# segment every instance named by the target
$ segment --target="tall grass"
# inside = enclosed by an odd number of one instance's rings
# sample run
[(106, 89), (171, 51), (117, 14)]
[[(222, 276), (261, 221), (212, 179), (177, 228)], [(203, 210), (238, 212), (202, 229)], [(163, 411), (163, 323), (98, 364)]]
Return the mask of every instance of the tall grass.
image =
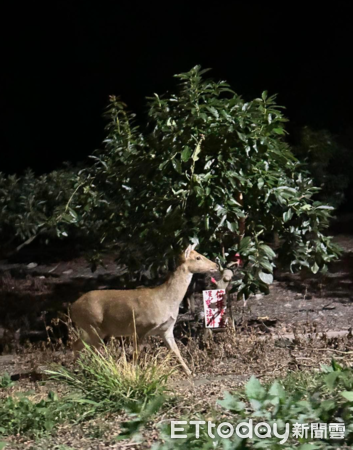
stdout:
[(162, 353), (140, 355), (135, 351), (131, 361), (127, 356), (124, 346), (121, 354), (117, 355), (116, 349), (111, 345), (106, 345), (102, 342), (101, 348), (98, 350), (84, 343), (84, 348), (79, 357), (75, 366), (71, 369), (56, 365), (46, 372), (53, 379), (83, 393), (84, 397), (93, 401), (103, 403), (111, 409), (118, 410), (134, 403), (145, 405), (148, 401), (163, 394), (167, 389), (166, 383), (174, 370), (171, 365), (170, 356), (162, 357)]

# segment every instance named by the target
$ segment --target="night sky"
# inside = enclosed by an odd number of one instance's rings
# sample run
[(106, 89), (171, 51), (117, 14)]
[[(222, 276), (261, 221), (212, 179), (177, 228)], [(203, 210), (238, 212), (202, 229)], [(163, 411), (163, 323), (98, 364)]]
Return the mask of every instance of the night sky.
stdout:
[(31, 167), (38, 173), (47, 172), (60, 166), (63, 161), (80, 161), (101, 145), (104, 135), (102, 113), (110, 93), (120, 95), (129, 108), (143, 117), (146, 97), (156, 92), (160, 94), (176, 85), (173, 74), (189, 70), (196, 64), (212, 68), (211, 77), (228, 81), (236, 92), (249, 100), (267, 89), (270, 94), (278, 93), (278, 103), (287, 107), (286, 114), (294, 125), (309, 125), (316, 128), (326, 128), (335, 133), (353, 137), (352, 83), (353, 79), (352, 34), (350, 2), (342, 1), (330, 2), (330, 6), (311, 6), (310, 2), (225, 2), (199, 3), (195, 7), (184, 1), (168, 2), (167, 6), (154, 6), (151, 2), (63, 1), (52, 0), (44, 4), (11, 2), (11, 10), (2, 15), (2, 55), (0, 92), (1, 118), (1, 171), (21, 173), (26, 167)]

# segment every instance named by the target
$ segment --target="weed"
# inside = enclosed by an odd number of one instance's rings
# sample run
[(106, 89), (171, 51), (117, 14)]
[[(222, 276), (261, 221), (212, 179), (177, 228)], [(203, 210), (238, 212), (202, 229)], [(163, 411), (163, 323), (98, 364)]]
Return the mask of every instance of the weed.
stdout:
[(32, 402), (29, 398), (22, 396), (17, 398), (11, 396), (0, 400), (0, 423), (2, 424), (0, 428), (0, 433), (4, 435), (23, 434), (28, 434), (32, 436), (38, 436), (46, 432), (51, 431), (57, 421), (56, 408), (51, 407), (59, 400), (54, 393), (49, 393), (48, 398), (36, 403)]
[(7, 373), (4, 374), (4, 375), (0, 377), (0, 389), (6, 389), (14, 386), (16, 384), (14, 383), (16, 382), (12, 381), (11, 376)]
[(129, 361), (124, 349), (121, 355), (117, 357), (113, 347), (102, 344), (100, 351), (86, 344), (77, 361), (77, 370), (68, 369), (57, 365), (45, 372), (54, 380), (64, 383), (75, 390), (81, 391), (86, 398), (99, 403), (107, 410), (120, 410), (127, 407), (131, 407), (132, 402), (144, 405), (151, 399), (161, 395), (166, 391), (166, 384), (173, 371), (169, 363), (168, 357), (161, 360), (161, 353), (154, 355), (146, 354), (142, 357), (138, 355), (137, 360)]

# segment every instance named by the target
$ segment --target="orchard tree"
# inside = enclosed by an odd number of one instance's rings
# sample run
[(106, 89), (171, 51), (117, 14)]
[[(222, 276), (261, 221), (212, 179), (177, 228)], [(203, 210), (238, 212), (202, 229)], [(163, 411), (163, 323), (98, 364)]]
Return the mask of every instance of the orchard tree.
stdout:
[[(225, 81), (216, 82), (202, 78), (207, 71), (197, 66), (190, 71), (176, 76), (181, 83), (177, 93), (149, 98), (148, 123), (143, 134), (134, 123), (134, 116), (126, 112), (125, 105), (117, 98), (112, 96), (107, 110), (108, 124), (104, 150), (95, 154), (96, 164), (82, 173), (84, 187), (78, 194), (72, 207), (79, 226), (94, 230), (101, 243), (120, 243), (119, 260), (130, 268), (131, 272), (148, 270), (152, 277), (162, 269), (170, 269), (176, 264), (176, 256), (190, 242), (198, 242), (200, 251), (211, 257), (218, 257), (223, 265), (228, 262), (237, 251), (244, 261), (242, 280), (235, 287), (239, 296), (247, 297), (259, 289), (266, 292), (273, 279), (275, 260), (290, 267), (292, 271), (307, 267), (314, 273), (327, 269), (327, 264), (338, 256), (338, 249), (323, 232), (329, 223), (331, 207), (312, 200), (313, 195), (318, 192), (311, 179), (299, 172), (300, 165), (285, 142), (284, 118), (273, 97), (264, 92), (260, 97), (246, 103)], [(274, 233), (278, 236), (280, 245), (276, 252), (268, 245)]]

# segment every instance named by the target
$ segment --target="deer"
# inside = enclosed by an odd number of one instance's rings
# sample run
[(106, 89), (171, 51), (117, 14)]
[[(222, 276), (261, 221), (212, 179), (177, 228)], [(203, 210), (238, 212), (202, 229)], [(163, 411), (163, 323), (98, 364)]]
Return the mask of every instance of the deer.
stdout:
[(194, 250), (196, 244), (188, 246), (181, 256), (180, 263), (174, 272), (170, 274), (166, 282), (156, 287), (127, 290), (97, 290), (86, 293), (73, 303), (71, 310), (71, 316), (75, 325), (80, 331), (80, 335), (74, 344), (73, 348), (76, 354), (84, 347), (83, 341), (97, 349), (104, 338), (130, 336), (136, 332), (140, 344), (146, 336), (155, 335), (161, 336), (167, 348), (175, 354), (182, 367), (189, 377), (192, 373), (183, 359), (174, 338), (173, 330), (179, 311), (179, 306), (183, 299), (194, 274), (199, 273), (218, 272), (218, 265)]

